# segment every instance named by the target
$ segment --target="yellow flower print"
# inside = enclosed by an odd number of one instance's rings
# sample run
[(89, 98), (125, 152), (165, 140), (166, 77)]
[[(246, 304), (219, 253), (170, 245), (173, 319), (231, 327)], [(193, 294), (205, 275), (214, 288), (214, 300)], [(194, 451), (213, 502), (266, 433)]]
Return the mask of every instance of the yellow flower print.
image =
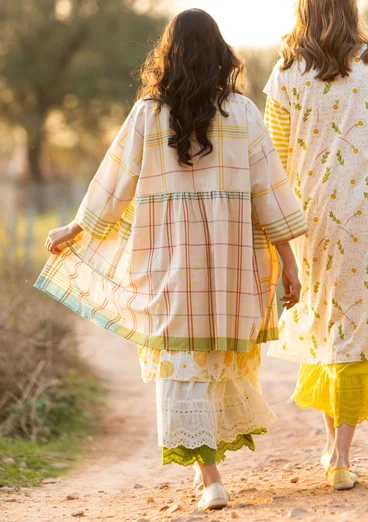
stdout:
[(320, 222), (319, 221), (318, 217), (314, 217), (313, 221), (316, 223)]
[(161, 361), (160, 366), (160, 377), (164, 379), (171, 378), (174, 373), (174, 366), (172, 362), (170, 361)]
[(356, 63), (359, 63), (361, 61), (360, 57), (356, 57), (355, 60)]
[(351, 356), (350, 353), (347, 353), (346, 356), (348, 358), (352, 357)]
[(335, 110), (338, 110), (339, 108), (339, 102), (338, 101), (333, 105), (333, 109)]
[(287, 90), (286, 87), (287, 86), (283, 86), (282, 85), (281, 90), (285, 92)]
[(336, 189), (331, 195), (330, 197), (333, 199), (336, 199), (337, 197)]
[(240, 370), (244, 370), (246, 368), (248, 360), (248, 354), (245, 352), (243, 352), (238, 355), (237, 360), (238, 367)]
[(354, 154), (358, 154), (359, 153), (359, 149), (357, 148), (353, 148), (353, 150)]
[(355, 94), (357, 94), (359, 92), (357, 88), (353, 88), (352, 92)]
[(162, 350), (158, 349), (153, 349), (151, 350), (152, 356), (152, 360), (154, 364), (158, 364), (161, 358), (162, 354)]
[(308, 171), (308, 175), (309, 177), (313, 176), (313, 171)]
[(224, 361), (224, 365), (228, 368), (231, 364), (233, 360), (233, 352), (229, 351), (226, 351), (225, 354)]
[(206, 366), (208, 358), (208, 352), (204, 351), (194, 351), (193, 354), (193, 358), (196, 363), (197, 364), (201, 367), (202, 367)]
[(318, 130), (320, 129), (315, 128), (317, 129), (313, 129), (315, 130), (313, 131), (315, 135), (318, 135), (320, 131)]
[(207, 379), (205, 380), (210, 380), (210, 375), (207, 369), (203, 370), (202, 375)]
[(294, 150), (291, 146), (288, 150), (289, 153), (293, 153), (293, 149)]
[(355, 274), (357, 273), (357, 270), (354, 266), (351, 270), (352, 273)]
[(364, 125), (363, 121), (359, 121), (358, 124), (358, 126), (363, 126)]
[(307, 81), (306, 84), (307, 87), (311, 86), (311, 82), (309, 81)]
[(356, 237), (353, 237), (353, 241), (354, 243), (358, 243), (359, 241), (360, 240)]
[(351, 185), (355, 185), (356, 181), (357, 180), (353, 179), (350, 181)]
[(357, 213), (358, 216), (361, 216), (362, 215), (362, 211), (360, 210), (358, 210)]

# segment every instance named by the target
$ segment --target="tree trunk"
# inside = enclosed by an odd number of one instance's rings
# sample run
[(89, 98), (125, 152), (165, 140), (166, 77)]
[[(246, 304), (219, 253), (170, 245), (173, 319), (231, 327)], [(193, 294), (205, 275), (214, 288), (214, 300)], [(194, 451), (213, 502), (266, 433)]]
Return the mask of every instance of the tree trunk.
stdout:
[(42, 174), (41, 163), (41, 158), (43, 139), (43, 134), (41, 129), (34, 128), (31, 132), (28, 130), (28, 142), (27, 151), (28, 157), (29, 169), (31, 180), (36, 182), (40, 182), (44, 181)]

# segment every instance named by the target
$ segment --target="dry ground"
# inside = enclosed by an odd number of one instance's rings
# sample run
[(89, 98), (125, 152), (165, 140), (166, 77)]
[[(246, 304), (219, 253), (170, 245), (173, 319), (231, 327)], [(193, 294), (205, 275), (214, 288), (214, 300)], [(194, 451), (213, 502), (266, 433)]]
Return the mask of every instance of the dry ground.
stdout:
[(87, 455), (65, 476), (57, 482), (15, 495), (11, 492), (0, 492), (0, 522), (36, 522), (73, 521), (79, 518), (86, 521), (183, 521), (187, 522), (241, 520), (252, 522), (278, 522), (286, 520), (356, 522), (368, 520), (368, 424), (359, 426), (353, 451), (354, 466), (360, 478), (360, 484), (351, 492), (333, 492), (327, 484), (318, 461), (324, 438), (320, 414), (310, 410), (302, 411), (289, 401), (297, 373), (297, 366), (265, 357), (262, 372), (264, 395), (279, 417), (279, 422), (268, 435), (256, 438), (257, 450), (254, 454), (246, 449), (231, 455), (221, 467), (224, 482), (233, 499), (226, 510), (204, 514), (196, 511), (196, 502), (191, 488), (192, 470), (173, 465), (162, 468), (160, 461), (160, 452), (156, 445), (155, 392), (153, 383), (145, 385), (140, 381), (136, 347), (83, 321), (80, 326), (84, 356), (99, 370), (103, 384), (109, 392), (107, 408), (100, 436), (90, 440)]

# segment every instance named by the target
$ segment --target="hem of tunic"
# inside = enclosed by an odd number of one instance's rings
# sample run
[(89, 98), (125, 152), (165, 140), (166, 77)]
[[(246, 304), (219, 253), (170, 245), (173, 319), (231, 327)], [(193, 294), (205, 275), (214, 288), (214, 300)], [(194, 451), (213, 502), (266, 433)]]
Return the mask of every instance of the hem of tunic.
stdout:
[[(146, 333), (135, 331), (118, 324), (117, 323), (118, 318), (106, 313), (97, 307), (93, 308), (88, 303), (80, 301), (73, 293), (73, 287), (69, 288), (63, 288), (56, 284), (49, 275), (46, 268), (44, 268), (34, 285), (34, 287), (44, 292), (82, 317), (90, 321), (100, 327), (127, 339), (141, 346), (152, 348), (179, 351), (224, 351), (247, 352), (251, 350), (255, 345), (279, 339), (279, 331), (278, 327), (274, 327), (260, 330), (256, 339), (218, 338), (214, 338), (208, 337), (189, 339), (185, 337), (173, 337), (153, 336)], [(107, 278), (97, 271), (91, 268), (92, 270), (106, 281), (112, 284), (117, 284), (112, 280)]]
[(309, 357), (304, 358), (302, 354), (296, 353), (292, 353), (291, 354), (289, 350), (288, 353), (281, 351), (279, 349), (275, 350), (270, 347), (267, 353), (267, 356), (299, 364), (319, 365), (342, 364), (347, 364), (361, 362), (366, 361), (365, 354), (362, 358), (362, 354), (356, 355), (358, 356), (351, 355), (347, 361), (346, 355), (342, 356), (341, 360), (338, 358), (332, 358), (317, 360), (313, 360)]

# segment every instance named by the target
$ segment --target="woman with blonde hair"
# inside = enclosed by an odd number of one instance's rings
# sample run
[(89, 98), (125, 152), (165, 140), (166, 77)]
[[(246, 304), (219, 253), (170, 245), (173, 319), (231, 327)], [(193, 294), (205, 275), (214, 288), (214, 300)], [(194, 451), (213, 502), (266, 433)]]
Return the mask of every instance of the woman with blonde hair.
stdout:
[(271, 345), (270, 355), (302, 363), (293, 399), (302, 408), (313, 407), (323, 412), (327, 435), (327, 442), (321, 461), (326, 468), (328, 479), (335, 489), (350, 489), (358, 479), (350, 470), (349, 453), (356, 425), (368, 418), (368, 137), (368, 40), (360, 21), (357, 0), (298, 0), (296, 4), (296, 26), (283, 40), (282, 57), (275, 67), (265, 90), (267, 94), (266, 123), (309, 226), (309, 234), (294, 241), (292, 246), (299, 268), (302, 285), (301, 302), (292, 310), (285, 310), (280, 323), (281, 339)]
[(292, 307), (299, 299), (300, 286), (288, 241), (307, 231), (306, 224), (258, 110), (253, 103), (242, 95), (237, 80), (242, 77), (243, 66), (223, 38), (215, 21), (203, 10), (191, 9), (180, 14), (170, 23), (157, 47), (147, 60), (142, 72), (143, 87), (138, 99), (92, 182), (74, 221), (69, 225), (50, 232), (46, 246), (53, 254), (35, 285), (84, 317), (138, 345), (143, 380), (156, 382), (159, 444), (163, 453), (163, 463), (197, 464), (196, 484), (201, 495), (199, 509), (222, 508), (229, 502), (216, 465), (225, 458), (225, 452), (247, 446), (254, 450), (253, 434), (263, 433), (274, 421), (274, 416), (262, 397), (258, 381), (261, 343), (278, 337), (275, 292), (279, 275), (278, 250), (284, 262), (285, 307)]

